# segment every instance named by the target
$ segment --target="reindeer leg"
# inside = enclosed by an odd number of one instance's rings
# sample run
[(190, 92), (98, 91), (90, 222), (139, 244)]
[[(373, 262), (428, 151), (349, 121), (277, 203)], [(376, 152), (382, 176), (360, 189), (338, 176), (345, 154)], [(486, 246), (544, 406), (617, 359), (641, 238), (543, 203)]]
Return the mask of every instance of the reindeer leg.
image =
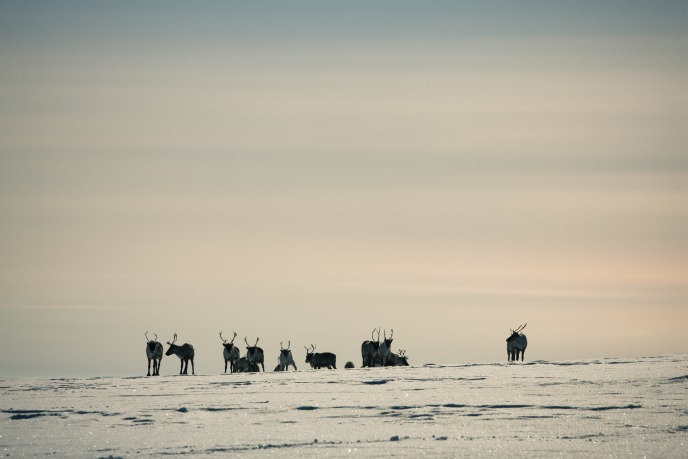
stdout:
[[(196, 375), (195, 374), (194, 359), (192, 358), (191, 357), (192, 371), (192, 375)], [(187, 364), (187, 371), (188, 369), (188, 362)]]

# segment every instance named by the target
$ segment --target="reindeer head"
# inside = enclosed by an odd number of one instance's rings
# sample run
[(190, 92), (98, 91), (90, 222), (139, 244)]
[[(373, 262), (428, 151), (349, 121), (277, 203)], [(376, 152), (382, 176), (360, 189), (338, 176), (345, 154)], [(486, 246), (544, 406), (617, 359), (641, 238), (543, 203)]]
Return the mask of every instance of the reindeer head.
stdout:
[(247, 358), (249, 355), (253, 355), (256, 351), (259, 338), (257, 338), (255, 343), (253, 346), (249, 345), (249, 344), (246, 337), (245, 338), (245, 342), (247, 346), (246, 348), (247, 350)]
[(306, 354), (307, 353), (305, 362), (309, 364), (315, 352), (315, 347), (312, 343), (311, 345), (312, 349), (308, 349), (310, 348), (304, 346), (306, 350)]
[(235, 331), (234, 334), (234, 336), (231, 341), (228, 342), (227, 340), (222, 337), (222, 332), (220, 332), (220, 337), (223, 342), (223, 346), (229, 351), (231, 351), (233, 347), (234, 347), (233, 342), (237, 335)]
[(521, 331), (526, 327), (527, 323), (518, 327), (516, 330), (510, 329), (511, 333), (511, 334), (506, 340), (506, 342), (510, 342), (515, 340), (516, 339), (521, 335)]
[(155, 350), (155, 347), (157, 343), (157, 334), (153, 334), (155, 335), (155, 338), (153, 340), (149, 339), (147, 335), (148, 331), (147, 330), (145, 334), (147, 342), (147, 346), (148, 348), (151, 352)]
[(386, 329), (384, 332), (384, 342), (387, 347), (387, 349), (391, 349), (391, 345), (393, 340), (393, 329), (391, 329), (391, 334), (389, 338), (386, 337)]
[(177, 339), (177, 335), (178, 334), (174, 333), (173, 341), (171, 342), (168, 341), (167, 344), (170, 346), (167, 352), (166, 351), (166, 356), (170, 356), (170, 355), (174, 354), (174, 349), (180, 347), (176, 345), (175, 344), (175, 343)]
[(280, 348), (281, 356), (282, 354), (285, 358), (287, 357), (291, 354), (290, 347), (290, 341), (288, 341), (288, 346), (285, 350), (285, 348), (283, 348), (283, 342), (280, 342)]

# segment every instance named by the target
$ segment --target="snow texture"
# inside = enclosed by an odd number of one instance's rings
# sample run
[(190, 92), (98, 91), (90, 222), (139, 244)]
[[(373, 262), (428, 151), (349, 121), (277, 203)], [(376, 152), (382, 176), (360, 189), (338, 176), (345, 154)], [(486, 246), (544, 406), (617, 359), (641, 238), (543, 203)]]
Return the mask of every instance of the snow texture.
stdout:
[[(0, 381), (0, 457), (21, 457), (225, 457), (374, 457), (385, 456), (494, 457), (613, 456), (688, 458), (688, 354), (646, 358), (545, 362), (445, 365), (217, 375)], [(218, 369), (224, 363), (218, 355)]]

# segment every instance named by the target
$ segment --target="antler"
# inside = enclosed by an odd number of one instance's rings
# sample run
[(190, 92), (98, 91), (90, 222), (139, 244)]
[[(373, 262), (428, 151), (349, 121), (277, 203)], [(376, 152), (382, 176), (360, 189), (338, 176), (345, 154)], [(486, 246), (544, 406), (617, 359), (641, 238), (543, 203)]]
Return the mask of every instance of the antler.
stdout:
[(247, 346), (250, 347), (250, 346), (247, 340), (247, 337), (244, 338), (244, 339)]
[(380, 327), (377, 328), (378, 336), (378, 337), (376, 341), (379, 342), (380, 340), (379, 341), (380, 335)]
[(222, 337), (222, 332), (220, 332), (219, 335), (221, 339), (224, 342), (222, 343), (227, 343), (227, 340)]
[(281, 350), (284, 350), (283, 346), (283, 342), (280, 342), (280, 346)]
[(173, 344), (176, 342), (177, 338), (177, 333), (174, 333), (173, 341), (171, 342), (168, 341), (168, 344), (172, 345)]
[(150, 340), (147, 335), (148, 331), (146, 331), (145, 336), (147, 341), (151, 341)]
[(393, 329), (391, 329), (390, 341), (392, 338), (393, 340)]
[(232, 345), (235, 338), (236, 338), (237, 334), (238, 333), (234, 332), (233, 331), (234, 335), (231, 341), (231, 343)]
[(311, 344), (312, 348), (312, 352), (314, 352), (316, 348), (313, 344)]
[(256, 347), (258, 343), (259, 340), (258, 336), (256, 340), (256, 341), (253, 347)]
[(154, 333), (155, 337), (154, 340), (157, 341), (157, 334)]
[(525, 323), (525, 324), (518, 328), (517, 331), (517, 332), (521, 332), (527, 325), (527, 323)]
[(290, 348), (290, 341), (288, 341), (288, 345), (287, 350), (291, 349)]

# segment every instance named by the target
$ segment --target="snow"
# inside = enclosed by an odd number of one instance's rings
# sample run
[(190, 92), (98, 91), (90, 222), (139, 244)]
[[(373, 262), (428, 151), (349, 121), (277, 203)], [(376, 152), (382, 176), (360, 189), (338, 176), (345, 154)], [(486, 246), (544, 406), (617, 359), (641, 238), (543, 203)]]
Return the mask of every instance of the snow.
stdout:
[[(561, 454), (575, 456), (688, 457), (688, 354), (644, 358), (445, 365), (242, 374), (149, 377), (31, 380), (0, 380), (0, 457), (164, 457), (168, 456), (215, 457), (377, 457), (381, 456), (550, 457)], [(223, 367), (222, 355), (218, 354), (218, 369)]]

